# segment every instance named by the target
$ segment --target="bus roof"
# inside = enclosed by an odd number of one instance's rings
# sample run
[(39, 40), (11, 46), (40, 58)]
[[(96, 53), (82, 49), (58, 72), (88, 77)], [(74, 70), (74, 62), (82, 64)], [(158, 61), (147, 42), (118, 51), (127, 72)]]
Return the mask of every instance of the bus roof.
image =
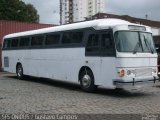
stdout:
[(99, 29), (103, 29), (104, 27), (107, 28), (111, 28), (118, 25), (136, 25), (141, 26), (143, 25), (134, 24), (124, 20), (118, 19), (113, 19), (109, 18), (107, 19), (100, 19), (89, 21), (82, 22), (70, 24), (64, 25), (53, 27), (46, 28), (34, 30), (22, 32), (10, 34), (5, 36), (4, 38), (8, 38), (17, 37), (26, 36), (39, 34), (48, 33), (62, 31), (70, 30), (79, 29), (87, 28), (92, 27), (97, 30)]

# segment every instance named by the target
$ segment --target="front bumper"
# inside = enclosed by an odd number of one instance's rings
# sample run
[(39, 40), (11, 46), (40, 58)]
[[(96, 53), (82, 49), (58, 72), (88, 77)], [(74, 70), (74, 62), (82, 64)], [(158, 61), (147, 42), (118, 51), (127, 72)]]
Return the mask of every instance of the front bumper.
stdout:
[(155, 86), (160, 85), (160, 80), (158, 76), (156, 77), (149, 78), (147, 79), (138, 79), (134, 78), (130, 81), (129, 82), (121, 81), (120, 80), (114, 81), (114, 84), (116, 88), (122, 88), (127, 90), (140, 89), (141, 88)]

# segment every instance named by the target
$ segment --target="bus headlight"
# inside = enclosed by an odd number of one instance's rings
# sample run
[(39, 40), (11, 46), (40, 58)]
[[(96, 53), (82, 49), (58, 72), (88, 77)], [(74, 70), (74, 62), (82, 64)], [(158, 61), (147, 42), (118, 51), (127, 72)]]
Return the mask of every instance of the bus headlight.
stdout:
[(131, 75), (132, 71), (130, 70), (128, 70), (127, 73), (127, 75)]
[(157, 69), (152, 69), (152, 74), (157, 74)]
[(128, 76), (131, 75), (135, 75), (135, 71), (133, 70), (127, 70), (127, 74)]

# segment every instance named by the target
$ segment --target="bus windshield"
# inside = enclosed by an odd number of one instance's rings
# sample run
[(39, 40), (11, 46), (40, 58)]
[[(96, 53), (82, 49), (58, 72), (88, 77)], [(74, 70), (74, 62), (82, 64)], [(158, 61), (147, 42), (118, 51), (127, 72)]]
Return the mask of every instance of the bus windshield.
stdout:
[(138, 52), (143, 53), (156, 53), (156, 51), (153, 41), (152, 34), (150, 33), (141, 32), (131, 31), (120, 31), (115, 33), (115, 39), (116, 47), (118, 52), (130, 52), (134, 53), (134, 54)]

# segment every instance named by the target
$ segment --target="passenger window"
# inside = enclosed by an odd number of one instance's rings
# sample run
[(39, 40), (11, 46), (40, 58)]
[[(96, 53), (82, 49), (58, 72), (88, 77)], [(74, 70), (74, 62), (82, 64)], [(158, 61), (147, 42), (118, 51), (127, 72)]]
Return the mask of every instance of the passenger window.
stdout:
[(65, 32), (63, 35), (62, 40), (62, 44), (76, 44), (79, 43), (77, 44), (82, 43), (83, 36), (83, 32)]
[(33, 38), (32, 36), (31, 45), (32, 46), (41, 46), (43, 43), (44, 37), (42, 36), (34, 36)]
[(99, 35), (97, 34), (90, 34), (88, 37), (88, 39), (86, 51), (89, 52), (94, 52), (98, 53), (99, 51)]
[(11, 42), (11, 47), (13, 48), (18, 47), (19, 40), (17, 39), (12, 39)]
[(55, 45), (59, 44), (60, 36), (59, 34), (51, 34), (53, 35), (48, 35), (46, 36), (45, 45)]
[(8, 41), (10, 40), (4, 39), (3, 48), (4, 49), (6, 49), (8, 46)]
[(71, 33), (67, 32), (69, 33), (64, 33), (62, 39), (62, 44), (67, 44), (71, 43), (72, 36), (70, 35), (73, 33)]
[(20, 47), (25, 47), (29, 46), (30, 40), (30, 38), (28, 37), (24, 38), (21, 38), (20, 41)]
[(102, 31), (98, 31), (100, 32), (97, 32), (93, 34), (89, 34), (88, 36), (88, 40), (86, 46), (86, 55), (93, 55), (91, 56), (97, 55), (102, 56), (100, 55), (105, 56), (103, 55), (107, 56), (111, 56), (115, 55), (114, 41), (112, 36), (112, 32), (108, 31), (104, 32)]
[(83, 38), (83, 32), (77, 32), (73, 33), (72, 43), (81, 43)]
[(7, 40), (7, 48), (10, 48), (11, 46), (11, 40)]

